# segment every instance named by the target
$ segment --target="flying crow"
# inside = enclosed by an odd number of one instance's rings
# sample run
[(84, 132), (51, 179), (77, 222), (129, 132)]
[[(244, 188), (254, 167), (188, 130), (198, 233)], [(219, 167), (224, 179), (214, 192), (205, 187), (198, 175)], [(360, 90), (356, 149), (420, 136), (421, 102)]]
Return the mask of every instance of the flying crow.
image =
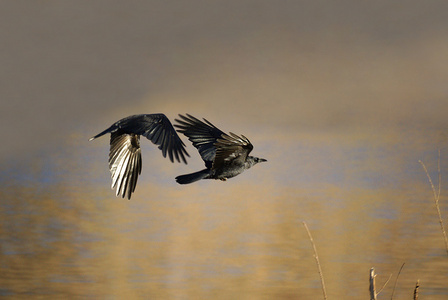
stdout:
[(226, 179), (231, 178), (240, 174), (257, 163), (267, 161), (264, 159), (248, 155), (254, 147), (244, 135), (238, 136), (232, 133), (226, 134), (205, 119), (204, 122), (188, 114), (187, 116), (179, 115), (181, 119), (176, 119), (177, 124), (174, 125), (179, 133), (183, 133), (193, 144), (198, 150), (205, 163), (206, 169), (197, 172), (176, 177), (176, 181), (180, 184), (188, 184), (203, 179), (217, 179), (225, 181)]

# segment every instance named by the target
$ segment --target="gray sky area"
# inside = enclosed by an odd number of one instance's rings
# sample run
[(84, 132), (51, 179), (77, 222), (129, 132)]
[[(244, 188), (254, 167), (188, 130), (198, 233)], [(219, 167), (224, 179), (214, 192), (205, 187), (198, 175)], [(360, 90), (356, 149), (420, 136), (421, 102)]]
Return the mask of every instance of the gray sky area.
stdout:
[(233, 125), (228, 130), (244, 127), (253, 132), (261, 126), (264, 132), (287, 133), (341, 130), (375, 130), (395, 128), (413, 128), (443, 131), (447, 129), (448, 87), (446, 80), (448, 76), (448, 22), (446, 1), (371, 1), (159, 1), (1, 1), (0, 35), (2, 42), (0, 49), (0, 120), (2, 145), (0, 152), (2, 160), (12, 161), (20, 154), (27, 156), (50, 149), (72, 134), (81, 134), (87, 138), (122, 117), (137, 113), (165, 112), (172, 120), (178, 113), (188, 113)]

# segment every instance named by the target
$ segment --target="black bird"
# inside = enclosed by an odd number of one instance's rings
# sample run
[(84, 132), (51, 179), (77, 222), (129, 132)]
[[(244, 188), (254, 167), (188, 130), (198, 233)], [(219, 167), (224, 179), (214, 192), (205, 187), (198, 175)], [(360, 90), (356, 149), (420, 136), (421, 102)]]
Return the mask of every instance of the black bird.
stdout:
[(141, 173), (142, 163), (140, 144), (140, 135), (144, 136), (153, 142), (161, 150), (164, 157), (168, 154), (171, 162), (174, 162), (174, 156), (179, 163), (181, 159), (186, 164), (186, 160), (185, 155), (189, 156), (185, 149), (185, 144), (182, 142), (168, 118), (163, 114), (142, 114), (138, 115), (134, 115), (121, 119), (99, 134), (89, 139), (89, 141), (93, 140), (107, 133), (111, 133), (110, 144), (109, 165), (112, 181), (112, 189), (116, 188), (116, 196), (131, 198), (131, 195), (135, 189), (138, 177)]
[(176, 177), (176, 181), (180, 184), (188, 184), (203, 179), (219, 179), (224, 181), (240, 174), (254, 165), (258, 163), (268, 161), (264, 159), (247, 155), (252, 151), (253, 146), (250, 142), (244, 135), (238, 136), (232, 133), (226, 134), (205, 119), (204, 122), (188, 114), (187, 116), (179, 115), (182, 120), (176, 119), (177, 124), (174, 125), (179, 133), (183, 133), (193, 144), (198, 150), (205, 163), (206, 169), (197, 172)]

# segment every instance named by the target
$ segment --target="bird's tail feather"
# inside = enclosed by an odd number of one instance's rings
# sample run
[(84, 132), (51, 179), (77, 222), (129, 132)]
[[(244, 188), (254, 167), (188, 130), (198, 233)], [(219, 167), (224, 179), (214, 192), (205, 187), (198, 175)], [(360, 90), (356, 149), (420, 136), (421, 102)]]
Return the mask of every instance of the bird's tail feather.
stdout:
[(187, 174), (178, 176), (175, 178), (178, 183), (181, 184), (187, 184), (195, 182), (199, 180), (204, 179), (208, 176), (209, 176), (211, 171), (209, 169), (205, 169), (194, 173)]

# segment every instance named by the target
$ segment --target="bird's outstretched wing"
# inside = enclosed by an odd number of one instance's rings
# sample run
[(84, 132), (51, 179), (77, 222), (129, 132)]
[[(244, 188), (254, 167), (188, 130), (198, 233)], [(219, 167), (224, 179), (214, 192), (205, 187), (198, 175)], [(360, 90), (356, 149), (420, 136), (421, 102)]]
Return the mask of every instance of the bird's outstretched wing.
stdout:
[(137, 183), (138, 175), (140, 175), (142, 166), (141, 151), (139, 143), (139, 136), (134, 134), (124, 134), (119, 131), (111, 133), (110, 146), (109, 165), (112, 181), (112, 189), (116, 188), (116, 195), (124, 198), (126, 195), (129, 200), (134, 191)]
[(211, 168), (214, 160), (215, 160), (216, 150), (215, 144), (225, 133), (223, 132), (208, 121), (204, 118), (204, 122), (188, 114), (186, 116), (180, 115), (178, 116), (182, 119), (174, 119), (179, 124), (174, 124), (174, 127), (176, 127), (178, 132), (183, 133), (193, 144), (193, 146), (197, 148), (201, 156), (204, 161), (207, 168)]
[(141, 114), (139, 115), (133, 115), (119, 120), (107, 129), (90, 139), (90, 141), (105, 134), (119, 131), (123, 134), (131, 134), (142, 135), (146, 137), (159, 147), (164, 157), (168, 154), (171, 161), (174, 162), (174, 156), (179, 163), (181, 160), (186, 164), (186, 160), (185, 156), (189, 156), (185, 149), (185, 145), (176, 133), (176, 131), (167, 117), (163, 114)]
[(109, 160), (109, 164), (112, 180), (112, 188), (117, 188), (116, 193), (124, 198), (126, 196), (130, 199), (132, 193), (135, 189), (138, 176), (141, 172), (142, 163), (139, 136), (142, 135), (146, 137), (159, 147), (164, 157), (168, 154), (171, 161), (174, 162), (174, 157), (179, 162), (187, 163), (185, 156), (189, 156), (185, 149), (184, 143), (182, 142), (168, 118), (163, 114), (142, 114), (127, 117), (118, 121), (107, 129), (90, 139), (91, 140), (111, 132)]
[(249, 140), (243, 135), (239, 136), (231, 132), (228, 134), (223, 134), (221, 138), (217, 139), (215, 144), (216, 150), (216, 156), (213, 164), (213, 168), (220, 168), (227, 164), (244, 164), (248, 155), (252, 150), (253, 146)]

